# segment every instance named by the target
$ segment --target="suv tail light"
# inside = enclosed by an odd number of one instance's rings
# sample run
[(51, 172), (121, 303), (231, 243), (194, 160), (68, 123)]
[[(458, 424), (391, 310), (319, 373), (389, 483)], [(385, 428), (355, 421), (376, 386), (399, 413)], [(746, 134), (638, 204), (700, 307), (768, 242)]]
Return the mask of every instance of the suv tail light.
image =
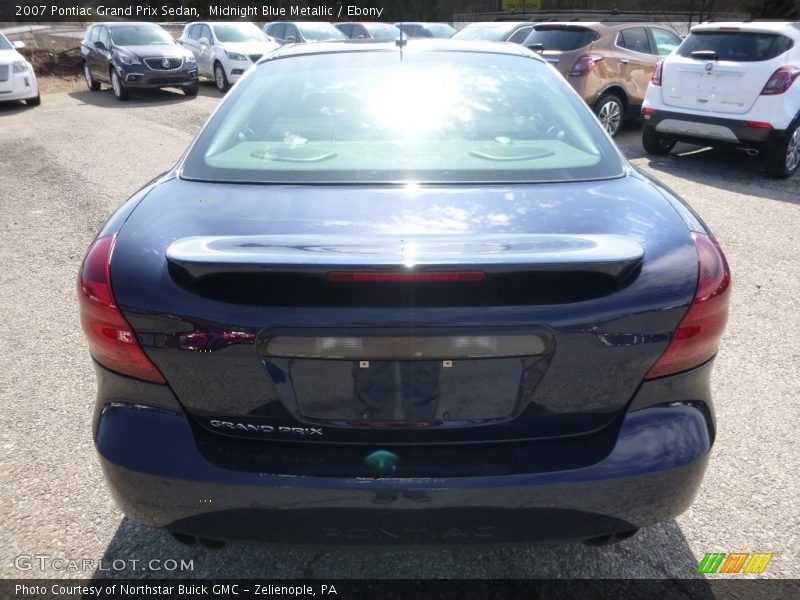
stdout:
[(789, 89), (800, 74), (800, 67), (792, 66), (783, 66), (774, 72), (762, 90), (760, 95), (777, 95), (782, 94)]
[(661, 86), (662, 84), (663, 59), (662, 59), (657, 62), (651, 77), (651, 83), (656, 86)]
[(585, 76), (594, 68), (595, 64), (605, 59), (602, 55), (594, 53), (583, 54), (576, 62), (569, 73), (569, 77), (574, 77)]
[(648, 371), (645, 379), (651, 379), (668, 375), (689, 369), (704, 363), (715, 354), (727, 321), (730, 290), (730, 271), (724, 255), (716, 241), (710, 236), (700, 233), (692, 233), (698, 256), (698, 282), (694, 298), (688, 311), (679, 324), (667, 349)]
[(82, 265), (78, 283), (78, 294), (82, 327), (87, 338), (91, 355), (97, 362), (114, 371), (136, 378), (158, 383), (165, 383), (164, 377), (144, 353), (133, 330), (117, 306), (113, 294), (110, 281), (110, 261), (116, 237), (111, 235), (97, 239), (89, 249)]

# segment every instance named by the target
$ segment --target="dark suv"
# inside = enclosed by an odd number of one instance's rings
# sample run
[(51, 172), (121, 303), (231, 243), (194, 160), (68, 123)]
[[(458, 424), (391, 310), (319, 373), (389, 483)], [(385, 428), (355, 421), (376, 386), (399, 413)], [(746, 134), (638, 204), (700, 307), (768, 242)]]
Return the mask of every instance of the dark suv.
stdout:
[(89, 91), (99, 91), (102, 82), (111, 84), (115, 97), (120, 100), (127, 100), (130, 89), (180, 87), (187, 96), (196, 96), (199, 86), (197, 65), (193, 54), (179, 46), (167, 31), (154, 23), (139, 23), (122, 22), (94, 24), (90, 27), (81, 43), (81, 51), (84, 63), (84, 74)]

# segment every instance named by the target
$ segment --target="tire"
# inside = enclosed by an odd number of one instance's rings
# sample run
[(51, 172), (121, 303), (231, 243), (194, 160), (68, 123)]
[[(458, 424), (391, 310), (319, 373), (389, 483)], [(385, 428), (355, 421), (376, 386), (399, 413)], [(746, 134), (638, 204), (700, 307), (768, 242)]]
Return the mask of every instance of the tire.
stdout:
[(214, 81), (217, 88), (221, 93), (226, 93), (230, 87), (225, 71), (223, 67), (220, 62), (215, 62), (214, 67)]
[(37, 96), (25, 100), (26, 105), (31, 106), (38, 106), (42, 103), (41, 102), (40, 94), (37, 93)]
[(780, 144), (775, 150), (765, 154), (764, 162), (767, 172), (772, 176), (776, 178), (787, 178), (797, 171), (800, 164), (800, 120), (796, 120), (790, 127), (786, 135)]
[(186, 86), (182, 88), (183, 93), (188, 97), (193, 97), (197, 96), (199, 89), (199, 85), (195, 84), (197, 85), (190, 86)]
[(622, 101), (616, 94), (610, 93), (606, 93), (601, 96), (594, 105), (594, 111), (604, 128), (612, 137), (616, 136), (621, 126), (624, 114), (624, 106)]
[(99, 82), (95, 81), (89, 69), (88, 64), (84, 63), (84, 75), (89, 91), (98, 91), (102, 88)]
[(114, 69), (112, 68), (110, 72), (110, 76), (112, 85), (112, 90), (116, 98), (120, 101), (126, 101), (129, 97), (129, 92), (125, 88), (120, 80), (118, 75)]
[(651, 127), (644, 126), (642, 129), (642, 144), (647, 153), (655, 155), (668, 155), (676, 144), (676, 140), (660, 135)]

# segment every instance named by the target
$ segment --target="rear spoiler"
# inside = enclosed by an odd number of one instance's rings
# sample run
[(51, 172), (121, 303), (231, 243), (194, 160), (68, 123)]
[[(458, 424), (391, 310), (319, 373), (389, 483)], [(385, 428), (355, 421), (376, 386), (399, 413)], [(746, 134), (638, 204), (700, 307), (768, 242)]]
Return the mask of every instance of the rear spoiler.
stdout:
[(190, 237), (177, 240), (167, 248), (166, 257), (171, 267), (194, 279), (220, 274), (297, 273), (323, 276), (338, 270), (362, 270), (433, 271), (445, 269), (478, 269), (490, 275), (523, 271), (596, 272), (621, 280), (641, 265), (645, 249), (635, 240), (621, 235), (601, 234), (504, 234), (494, 235), (353, 236), (307, 235), (275, 235)]

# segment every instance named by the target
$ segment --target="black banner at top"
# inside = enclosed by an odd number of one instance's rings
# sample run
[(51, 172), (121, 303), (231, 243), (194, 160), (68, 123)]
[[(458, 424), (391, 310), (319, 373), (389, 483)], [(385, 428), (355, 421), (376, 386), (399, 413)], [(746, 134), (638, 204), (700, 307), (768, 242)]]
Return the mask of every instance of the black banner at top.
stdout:
[(4, 22), (72, 22), (126, 20), (139, 21), (184, 22), (203, 19), (216, 20), (241, 20), (263, 22), (279, 20), (306, 21), (424, 21), (449, 20), (452, 13), (473, 10), (479, 4), (484, 9), (495, 10), (500, 7), (499, 2), (477, 2), (466, 0), (451, 0), (444, 2), (425, 0), (170, 0), (146, 0), (138, 2), (114, 0), (0, 0), (0, 26)]

